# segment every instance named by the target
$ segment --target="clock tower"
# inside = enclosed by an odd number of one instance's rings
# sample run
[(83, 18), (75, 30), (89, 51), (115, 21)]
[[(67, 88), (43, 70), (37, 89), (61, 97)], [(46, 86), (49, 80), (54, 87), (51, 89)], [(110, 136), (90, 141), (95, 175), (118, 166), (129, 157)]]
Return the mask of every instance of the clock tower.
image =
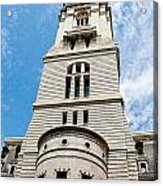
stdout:
[(33, 116), (25, 137), (23, 141), (21, 151), (18, 158), (18, 163), (15, 176), (20, 177), (39, 177), (92, 179), (113, 179), (136, 180), (138, 179), (136, 160), (136, 155), (133, 138), (130, 132), (124, 109), (123, 99), (120, 93), (119, 81), (120, 77), (120, 67), (119, 48), (114, 42), (113, 37), (112, 14), (110, 5), (106, 3), (68, 3), (64, 4), (60, 11), (58, 31), (55, 42), (43, 58), (44, 62), (44, 67), (40, 84), (36, 101), (33, 105)]

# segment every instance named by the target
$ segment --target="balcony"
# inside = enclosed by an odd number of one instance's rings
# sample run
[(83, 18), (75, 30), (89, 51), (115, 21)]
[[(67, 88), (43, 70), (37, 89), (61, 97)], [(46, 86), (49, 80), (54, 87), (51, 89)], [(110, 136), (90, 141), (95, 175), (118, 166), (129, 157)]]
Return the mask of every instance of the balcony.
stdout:
[(88, 37), (92, 38), (96, 38), (97, 34), (96, 27), (92, 27), (88, 25), (86, 26), (78, 27), (74, 28), (70, 31), (65, 31), (65, 35), (63, 37), (64, 42), (66, 42), (73, 39), (82, 39)]

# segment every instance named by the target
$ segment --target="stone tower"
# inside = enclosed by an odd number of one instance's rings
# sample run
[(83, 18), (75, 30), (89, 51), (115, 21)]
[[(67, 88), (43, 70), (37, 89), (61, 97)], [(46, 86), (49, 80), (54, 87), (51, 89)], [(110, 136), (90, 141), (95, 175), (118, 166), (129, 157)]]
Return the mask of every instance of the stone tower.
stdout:
[(119, 86), (120, 69), (119, 64), (119, 51), (113, 40), (113, 32), (111, 7), (106, 3), (65, 3), (61, 9), (59, 19), (59, 25), (55, 43), (44, 57), (44, 67), (36, 101), (33, 105), (33, 116), (21, 148), (18, 159), (18, 164), (16, 169), (15, 176), (20, 177), (41, 177), (92, 179), (115, 179), (138, 180), (136, 160), (136, 156), (133, 139), (128, 126), (124, 111), (123, 100), (120, 93)]

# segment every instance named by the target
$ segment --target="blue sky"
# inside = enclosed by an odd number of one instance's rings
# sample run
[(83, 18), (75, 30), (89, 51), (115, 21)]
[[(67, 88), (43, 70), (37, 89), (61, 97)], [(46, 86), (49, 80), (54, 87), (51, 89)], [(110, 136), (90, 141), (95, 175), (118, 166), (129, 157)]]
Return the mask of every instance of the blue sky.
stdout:
[[(47, 51), (53, 43), (55, 39), (58, 23), (58, 16), (61, 5), (56, 4), (38, 5), (18, 5), (2, 6), (2, 26), (1, 30), (2, 42), (2, 60), (1, 64), (2, 70), (1, 78), (2, 82), (2, 116), (1, 120), (2, 126), (2, 138), (9, 136), (24, 136), (28, 126), (32, 117), (32, 105), (36, 98), (42, 70), (43, 66), (42, 56), (46, 54)], [(121, 54), (120, 52), (121, 64), (121, 92), (124, 98), (127, 117), (132, 130), (149, 130), (153, 129), (153, 46), (153, 19), (152, 15), (153, 7), (153, 3), (143, 2), (130, 3), (122, 2), (112, 2), (115, 41), (119, 43)], [(140, 8), (144, 8), (147, 10), (146, 14), (140, 14)], [(12, 17), (7, 17), (6, 13), (9, 9), (12, 13)]]

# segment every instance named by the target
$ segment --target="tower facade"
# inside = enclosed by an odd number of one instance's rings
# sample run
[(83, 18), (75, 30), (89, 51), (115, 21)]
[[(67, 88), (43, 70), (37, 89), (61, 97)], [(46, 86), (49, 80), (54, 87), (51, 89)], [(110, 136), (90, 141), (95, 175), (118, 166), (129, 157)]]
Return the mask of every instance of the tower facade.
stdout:
[(120, 69), (119, 64), (119, 51), (113, 40), (113, 32), (111, 7), (106, 3), (65, 3), (61, 9), (59, 19), (59, 25), (55, 43), (44, 57), (44, 67), (40, 84), (36, 101), (33, 105), (33, 116), (25, 137), (22, 144), (21, 151), (18, 156), (18, 163), (16, 169), (15, 176), (20, 177), (41, 177), (92, 179), (115, 179), (138, 180), (136, 160), (136, 154), (133, 139), (128, 126), (124, 111), (123, 100), (120, 93), (119, 86)]

